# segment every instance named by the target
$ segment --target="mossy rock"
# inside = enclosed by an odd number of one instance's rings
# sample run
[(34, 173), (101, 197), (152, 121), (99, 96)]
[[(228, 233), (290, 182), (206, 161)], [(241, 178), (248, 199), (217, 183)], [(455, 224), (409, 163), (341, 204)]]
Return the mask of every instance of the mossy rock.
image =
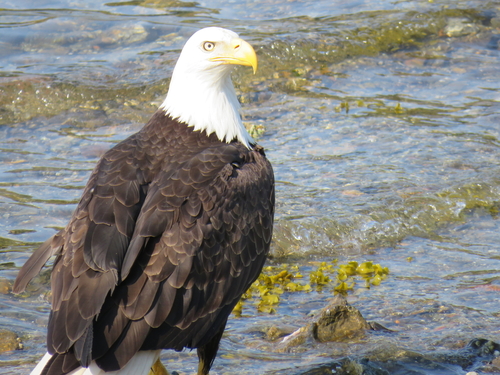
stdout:
[(322, 342), (338, 341), (362, 333), (371, 327), (369, 325), (358, 310), (352, 306), (342, 303), (336, 305), (330, 306), (322, 311), (321, 315), (314, 327), (314, 336), (317, 341)]
[(14, 332), (7, 330), (0, 330), (0, 353), (7, 352), (5, 351), (19, 350), (23, 348), (23, 346), (19, 337)]

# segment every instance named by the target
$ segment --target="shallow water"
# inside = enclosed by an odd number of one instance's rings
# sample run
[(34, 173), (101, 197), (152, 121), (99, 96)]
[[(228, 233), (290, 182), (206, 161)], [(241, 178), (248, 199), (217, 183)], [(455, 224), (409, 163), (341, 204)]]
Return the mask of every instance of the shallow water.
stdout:
[[(270, 264), (298, 264), (306, 277), (318, 261), (373, 261), (391, 269), (387, 280), (368, 290), (359, 281), (348, 299), (368, 320), (375, 321), (396, 332), (389, 334), (371, 334), (350, 342), (309, 347), (300, 353), (273, 353), (262, 333), (268, 326), (288, 324), (298, 328), (309, 320), (308, 313), (325, 305), (332, 293), (333, 283), (319, 291), (283, 293), (275, 314), (259, 313), (252, 303), (245, 304), (242, 317), (231, 320), (214, 367), (214, 374), (242, 373), (271, 374), (302, 366), (319, 364), (348, 355), (365, 355), (386, 344), (423, 353), (460, 348), (473, 338), (482, 337), (499, 342), (500, 230), (498, 217), (500, 196), (500, 2), (490, 1), (348, 1), (232, 1), (190, 2), (153, 0), (118, 2), (40, 1), (34, 10), (31, 2), (6, 0), (0, 10), (0, 244), (0, 279), (11, 282), (35, 246), (66, 224), (90, 172), (99, 156), (116, 142), (138, 130), (164, 99), (173, 65), (186, 38), (201, 26), (220, 25), (237, 31), (257, 49), (260, 68), (254, 77), (248, 69), (237, 69), (233, 78), (241, 99), (245, 123), (265, 128), (260, 140), (274, 166), (277, 182), (277, 221)], [(25, 350), (0, 354), (0, 372), (25, 375), (44, 351), (44, 337), (49, 308), (46, 299), (48, 274), (34, 283), (27, 296), (0, 295), (0, 328), (13, 330), (23, 338)], [(168, 368), (187, 375), (196, 369), (196, 353), (165, 353), (164, 361)], [(453, 368), (449, 373), (467, 373), (467, 368)]]

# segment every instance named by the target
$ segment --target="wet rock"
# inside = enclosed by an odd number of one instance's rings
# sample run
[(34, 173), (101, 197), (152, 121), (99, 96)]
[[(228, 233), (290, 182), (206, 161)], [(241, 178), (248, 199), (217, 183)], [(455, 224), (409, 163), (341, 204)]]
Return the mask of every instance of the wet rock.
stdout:
[(337, 374), (362, 375), (388, 375), (392, 373), (382, 368), (375, 363), (373, 363), (365, 359), (358, 361), (353, 359), (347, 358), (342, 361), (340, 366), (335, 370)]
[(8, 279), (4, 278), (0, 278), (0, 294), (8, 294), (11, 289), (11, 283)]
[(491, 361), (492, 362), (488, 364), (481, 369), (486, 373), (500, 373), (500, 357), (497, 357)]
[(487, 44), (487, 48), (490, 49), (495, 50), (500, 49), (500, 35), (492, 35), (490, 39)]
[(275, 349), (278, 352), (292, 352), (297, 351), (297, 348), (305, 346), (309, 343), (313, 342), (314, 335), (313, 330), (313, 324), (308, 324), (308, 325), (297, 330), (291, 334), (283, 338), (281, 342), (279, 342)]
[(281, 325), (279, 326), (273, 325), (265, 330), (265, 332), (266, 340), (271, 341), (275, 341), (287, 335), (289, 335), (296, 331), (296, 327), (293, 327), (285, 325)]
[(338, 375), (378, 375), (401, 374), (426, 375), (432, 374), (451, 375), (464, 371), (469, 375), (488, 373), (496, 373), (500, 351), (500, 347), (497, 343), (483, 339), (473, 339), (462, 349), (428, 353), (420, 353), (402, 348), (387, 343), (382, 345), (376, 350), (364, 357), (348, 357), (332, 360), (324, 364), (291, 369), (276, 373), (276, 375), (318, 375), (334, 373)]
[(302, 346), (308, 343), (320, 342), (321, 343), (335, 341), (340, 341), (351, 338), (357, 335), (363, 335), (366, 330), (380, 330), (391, 331), (377, 323), (368, 323), (356, 308), (348, 304), (345, 298), (339, 294), (333, 298), (329, 304), (318, 313), (312, 322), (283, 338), (276, 348), (277, 352), (283, 352), (296, 351), (298, 346)]
[(493, 17), (490, 21), (491, 26), (495, 28), (500, 28), (500, 17)]
[(0, 353), (7, 352), (5, 351), (19, 350), (23, 349), (23, 345), (20, 339), (14, 332), (7, 330), (0, 330)]
[(447, 24), (443, 31), (445, 32), (443, 33), (449, 37), (466, 36), (479, 31), (479, 26), (473, 23), (467, 18), (450, 18)]
[[(365, 359), (357, 360), (353, 358), (345, 358), (338, 361), (332, 361), (326, 364), (321, 365), (306, 369), (298, 369), (281, 371), (276, 373), (276, 375), (328, 375), (332, 374), (343, 375), (388, 375), (392, 373)], [(413, 374), (413, 372), (402, 372), (406, 374)]]
[(148, 35), (147, 31), (142, 24), (137, 23), (135, 24), (127, 24), (114, 27), (101, 33), (96, 39), (97, 43), (107, 44), (113, 44), (117, 43), (124, 44), (129, 44), (141, 42), (145, 40)]
[(324, 374), (333, 372), (337, 374), (381, 375), (390, 374), (431, 374), (450, 375), (458, 373), (457, 369), (461, 368), (464, 372), (473, 369), (466, 374), (474, 375), (474, 374), (495, 372), (494, 362), (498, 360), (500, 353), (500, 345), (492, 341), (484, 339), (472, 339), (463, 349), (446, 351), (435, 353), (420, 353), (408, 350), (391, 345), (385, 345), (363, 358), (343, 358), (315, 368), (299, 371), (294, 374), (301, 375)]
[(349, 305), (345, 299), (338, 294), (327, 307), (323, 309), (318, 320), (314, 325), (314, 333), (315, 339), (321, 342), (338, 341), (364, 331), (371, 328), (358, 310), (354, 307)]

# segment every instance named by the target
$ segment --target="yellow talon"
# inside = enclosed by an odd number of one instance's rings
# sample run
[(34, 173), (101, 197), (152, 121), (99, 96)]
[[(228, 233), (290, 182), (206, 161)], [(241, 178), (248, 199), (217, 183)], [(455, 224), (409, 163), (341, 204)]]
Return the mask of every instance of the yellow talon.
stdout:
[(168, 371), (164, 366), (160, 360), (161, 359), (158, 359), (151, 368), (149, 374), (150, 375), (170, 375)]

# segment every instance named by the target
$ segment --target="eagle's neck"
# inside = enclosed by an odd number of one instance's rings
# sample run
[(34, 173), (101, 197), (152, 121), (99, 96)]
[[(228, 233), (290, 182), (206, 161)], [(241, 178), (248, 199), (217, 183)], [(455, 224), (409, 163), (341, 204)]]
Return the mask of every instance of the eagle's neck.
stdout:
[(160, 108), (164, 110), (166, 114), (179, 121), (187, 124), (198, 131), (206, 131), (207, 135), (215, 133), (219, 140), (228, 143), (236, 139), (250, 149), (250, 144), (255, 143), (244, 127), (239, 111), (240, 107), (230, 76), (230, 69), (225, 68), (221, 69), (206, 70), (200, 74), (178, 70), (176, 65), (167, 96)]

